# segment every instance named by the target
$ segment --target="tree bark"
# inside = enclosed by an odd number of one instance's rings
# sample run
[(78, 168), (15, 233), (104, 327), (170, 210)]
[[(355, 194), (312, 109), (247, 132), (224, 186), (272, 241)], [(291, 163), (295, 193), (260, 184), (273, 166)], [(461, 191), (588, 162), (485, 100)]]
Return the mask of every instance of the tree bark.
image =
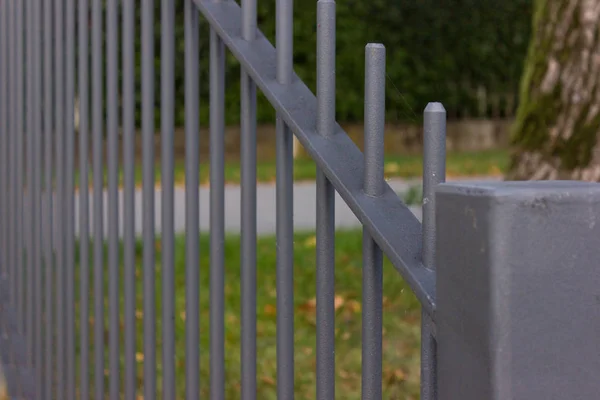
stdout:
[(600, 181), (600, 141), (597, 140), (600, 134), (600, 0), (534, 0), (534, 12), (533, 33), (521, 83), (521, 97), (512, 136), (514, 151), (511, 168), (506, 178), (513, 180), (571, 179), (593, 181)]

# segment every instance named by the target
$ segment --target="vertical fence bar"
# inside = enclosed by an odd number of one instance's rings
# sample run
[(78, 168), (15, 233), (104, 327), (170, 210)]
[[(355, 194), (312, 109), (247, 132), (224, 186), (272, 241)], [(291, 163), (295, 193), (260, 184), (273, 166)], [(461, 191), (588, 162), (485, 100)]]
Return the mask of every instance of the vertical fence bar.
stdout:
[(136, 394), (136, 362), (135, 357), (136, 347), (135, 340), (136, 322), (135, 309), (136, 305), (135, 262), (135, 218), (134, 214), (135, 176), (135, 102), (134, 94), (135, 86), (134, 61), (135, 53), (134, 46), (135, 2), (131, 0), (122, 2), (123, 12), (122, 50), (123, 72), (123, 132), (124, 140), (123, 157), (124, 179), (124, 211), (123, 215), (124, 235), (124, 271), (125, 289), (124, 293), (125, 299), (125, 349), (125, 400), (135, 400)]
[(142, 66), (142, 99), (143, 181), (143, 292), (144, 335), (144, 399), (152, 400), (156, 398), (156, 324), (155, 301), (155, 181), (154, 158), (154, 51), (154, 0), (148, 0), (141, 4), (142, 18), (141, 26), (142, 32)]
[[(241, 74), (241, 315), (241, 391), (243, 400), (251, 400), (256, 398), (256, 211), (256, 86), (247, 72), (242, 69)], [(241, 0), (242, 14), (242, 35), (245, 41), (255, 40), (257, 19), (257, 7), (256, 0)]]
[(224, 279), (225, 275), (224, 252), (224, 152), (224, 131), (225, 49), (224, 44), (212, 27), (210, 33), (210, 158), (210, 304), (210, 400), (225, 400), (225, 351), (224, 338), (225, 334), (224, 323)]
[[(436, 227), (435, 216), (435, 186), (445, 181), (446, 143), (446, 111), (441, 103), (429, 103), (425, 109), (424, 114), (423, 201), (423, 262), (426, 267), (435, 270)], [(436, 341), (433, 335), (433, 322), (427, 312), (422, 312), (421, 347), (421, 400), (437, 400), (437, 348)]]
[(14, 216), (16, 220), (15, 224), (16, 228), (16, 265), (18, 277), (19, 306), (18, 309), (20, 314), (21, 324), (21, 333), (28, 334), (26, 325), (27, 313), (26, 305), (28, 300), (26, 297), (27, 293), (25, 280), (27, 273), (27, 267), (24, 261), (25, 250), (24, 243), (25, 226), (24, 221), (24, 189), (25, 177), (24, 154), (24, 141), (25, 131), (24, 127), (25, 111), (25, 92), (24, 71), (25, 67), (24, 52), (25, 47), (24, 38), (25, 29), (24, 12), (24, 1), (18, 1), (16, 7), (16, 28), (17, 32), (16, 41), (16, 99), (17, 103), (16, 110), (16, 122), (15, 126), (16, 130), (16, 183), (15, 181), (16, 206)]
[(64, 0), (55, 0), (55, 13), (54, 17), (55, 25), (55, 67), (54, 71), (55, 77), (55, 116), (56, 136), (55, 140), (56, 150), (56, 197), (57, 201), (56, 214), (57, 229), (56, 238), (56, 259), (57, 263), (56, 278), (56, 294), (57, 344), (56, 348), (57, 356), (57, 398), (65, 399), (66, 370), (65, 365), (65, 290), (64, 284), (65, 278), (65, 235), (64, 206), (65, 196), (64, 163), (65, 153), (64, 149), (65, 137), (65, 113), (64, 102), (65, 98), (64, 83), (64, 36), (63, 32), (64, 22)]
[(78, 9), (79, 13), (78, 26), (78, 47), (79, 55), (78, 64), (79, 116), (79, 128), (78, 132), (79, 140), (79, 221), (80, 302), (80, 394), (82, 399), (89, 398), (89, 296), (89, 181), (88, 177), (89, 171), (89, 114), (89, 75), (88, 71), (89, 57), (89, 35), (88, 31), (89, 19), (89, 0), (79, 0)]
[(199, 186), (199, 122), (198, 116), (199, 104), (198, 59), (199, 46), (198, 39), (198, 11), (192, 0), (185, 0), (185, 120), (186, 142), (186, 204), (185, 208), (186, 212), (186, 387), (186, 399), (190, 400), (199, 398), (200, 393), (199, 388), (199, 298)]
[(163, 357), (163, 399), (175, 399), (175, 375), (174, 298), (174, 227), (173, 223), (174, 211), (173, 207), (174, 185), (173, 157), (174, 95), (174, 2), (170, 0), (162, 0), (161, 29), (161, 94), (162, 178), (162, 272), (163, 276), (162, 295)]
[(118, 70), (117, 49), (118, 27), (117, 22), (118, 0), (108, 0), (107, 5), (106, 32), (107, 38), (107, 90), (107, 150), (108, 184), (108, 235), (109, 303), (109, 392), (111, 400), (119, 400), (119, 334), (120, 330), (119, 321), (119, 234), (118, 226), (119, 218), (118, 189), (118, 134), (118, 85), (117, 76)]
[(41, 176), (42, 170), (42, 118), (42, 102), (41, 49), (41, 4), (33, 0), (32, 32), (33, 36), (33, 52), (34, 84), (33, 88), (34, 106), (34, 147), (33, 182), (34, 188), (32, 193), (33, 201), (32, 219), (34, 219), (33, 230), (34, 270), (35, 281), (34, 285), (35, 309), (36, 314), (34, 331), (35, 335), (35, 374), (36, 396), (42, 399), (43, 375), (43, 315), (43, 297), (42, 260), (42, 182)]
[[(7, 58), (5, 51), (6, 41), (6, 23), (6, 2), (0, 2), (0, 58), (0, 113), (0, 189), (0, 217), (5, 221), (5, 213), (6, 205), (5, 201), (6, 185), (4, 179), (4, 171), (6, 170), (5, 159), (6, 144), (5, 140), (6, 134), (6, 113), (5, 108), (8, 98), (5, 92), (5, 85), (6, 81), (5, 70), (5, 65)], [(6, 272), (6, 263), (5, 256), (6, 242), (5, 229), (4, 224), (0, 229), (0, 245), (2, 249), (0, 256), (0, 280), (4, 280)]]
[(34, 333), (33, 329), (34, 321), (34, 281), (33, 272), (34, 268), (33, 263), (33, 236), (35, 220), (33, 214), (34, 210), (33, 183), (34, 157), (34, 129), (33, 125), (34, 121), (33, 70), (33, 25), (32, 21), (33, 13), (33, 0), (27, 0), (25, 3), (25, 25), (24, 29), (26, 44), (26, 75), (25, 79), (26, 89), (26, 116), (25, 120), (26, 148), (26, 186), (23, 190), (25, 191), (24, 218), (24, 225), (26, 253), (26, 262), (25, 267), (26, 271), (25, 278), (27, 282), (27, 286), (26, 290), (27, 294), (26, 309), (27, 319), (26, 323), (27, 341), (27, 354), (26, 358), (29, 367), (33, 367), (34, 347)]
[[(362, 399), (367, 400), (382, 399), (382, 327), (383, 258), (382, 252), (366, 229), (363, 229), (363, 238), (362, 331)], [(376, 197), (382, 195), (384, 191), (384, 139), (386, 64), (386, 50), (383, 45), (371, 43), (366, 46), (365, 53), (365, 70), (364, 141), (365, 166), (364, 175), (364, 190), (367, 195)]]
[(52, 22), (53, 8), (52, 0), (45, 0), (44, 5), (44, 25), (43, 29), (44, 45), (44, 130), (43, 134), (44, 140), (44, 168), (45, 172), (44, 183), (45, 194), (44, 239), (44, 266), (45, 272), (44, 276), (45, 282), (44, 294), (45, 310), (45, 329), (44, 386), (43, 390), (44, 398), (52, 398), (54, 377), (54, 342), (53, 338), (54, 328), (53, 292), (54, 264), (53, 252), (54, 232), (53, 223), (54, 219), (53, 182), (53, 175), (52, 148), (54, 135), (53, 116), (54, 107), (53, 98), (53, 26)]
[[(8, 75), (7, 70), (8, 56), (7, 47), (8, 41), (7, 37), (8, 17), (8, 7), (6, 2), (0, 2), (0, 9), (1, 12), (0, 19), (2, 26), (0, 26), (0, 57), (2, 57), (0, 64), (0, 94), (2, 98), (0, 101), (0, 184), (2, 189), (0, 193), (0, 215), (4, 221), (7, 221), (7, 193), (8, 185), (6, 177), (8, 169), (7, 159), (8, 151), (7, 145), (8, 129), (7, 119), (8, 115), (7, 106), (9, 102), (7, 87)], [(0, 274), (3, 281), (7, 280), (7, 253), (7, 223), (3, 223), (0, 229), (2, 252), (0, 255)]]
[(12, 301), (12, 280), (10, 263), (11, 259), (10, 252), (11, 237), (10, 230), (11, 197), (10, 193), (11, 183), (10, 163), (11, 157), (11, 110), (12, 112), (11, 85), (10, 81), (11, 75), (11, 55), (12, 51), (11, 36), (12, 38), (10, 20), (12, 19), (10, 2), (4, 1), (3, 4), (3, 64), (3, 94), (6, 100), (3, 103), (3, 125), (4, 129), (3, 138), (3, 165), (4, 169), (2, 173), (3, 183), (3, 217), (5, 222), (2, 227), (4, 236), (3, 257), (4, 262), (3, 267), (3, 272), (9, 292), (9, 300)]
[[(335, 310), (334, 306), (335, 286), (335, 254), (335, 194), (333, 186), (321, 169), (317, 169), (316, 184), (317, 188), (316, 243), (316, 255), (317, 271), (316, 278), (317, 358), (316, 373), (317, 377), (316, 396), (317, 400), (335, 399)], [(318, 0), (317, 6), (317, 133), (326, 139), (333, 136), (335, 128), (335, 46), (336, 5), (334, 0)]]
[(3, 278), (8, 287), (10, 280), (8, 263), (9, 265), (9, 233), (8, 229), (9, 201), (9, 142), (10, 128), (9, 121), (10, 109), (9, 105), (10, 103), (9, 71), (10, 49), (9, 39), (10, 35), (9, 25), (10, 9), (8, 2), (1, 3), (3, 13), (1, 17), (2, 25), (2, 81), (0, 84), (4, 100), (1, 104), (2, 118), (0, 122), (2, 129), (2, 168), (1, 176), (3, 189), (1, 194), (2, 200), (2, 207), (1, 214), (5, 223), (1, 226), (3, 247), (2, 256), (2, 272)]
[(8, 40), (9, 48), (9, 57), (7, 61), (9, 72), (8, 82), (9, 88), (9, 96), (10, 102), (8, 120), (9, 127), (8, 136), (9, 141), (8, 146), (9, 150), (8, 159), (8, 216), (8, 246), (7, 250), (9, 266), (10, 292), (11, 305), (17, 306), (16, 269), (16, 246), (15, 233), (16, 229), (15, 222), (16, 222), (15, 211), (16, 206), (15, 198), (16, 164), (15, 166), (16, 148), (15, 146), (16, 140), (15, 124), (16, 120), (16, 78), (15, 74), (16, 50), (16, 32), (15, 28), (16, 22), (15, 14), (16, 6), (15, 2), (9, 0), (8, 5), (9, 20), (8, 22), (9, 36)]
[(6, 73), (6, 93), (8, 101), (6, 105), (6, 168), (5, 172), (6, 192), (6, 206), (7, 210), (5, 216), (7, 221), (5, 230), (6, 238), (6, 270), (8, 281), (10, 303), (14, 304), (14, 281), (11, 246), (13, 242), (14, 235), (11, 234), (12, 220), (11, 216), (12, 212), (12, 159), (13, 155), (12, 146), (12, 122), (14, 107), (14, 102), (12, 97), (13, 91), (12, 71), (13, 49), (14, 45), (13, 38), (13, 22), (14, 24), (13, 12), (14, 4), (8, 1), (6, 4), (6, 59), (5, 63)]
[[(6, 177), (8, 169), (7, 159), (8, 151), (7, 144), (8, 130), (8, 126), (7, 122), (8, 114), (7, 106), (9, 102), (9, 98), (7, 89), (8, 73), (7, 67), (9, 58), (7, 49), (8, 47), (7, 30), (8, 26), (8, 10), (7, 1), (0, 2), (0, 11), (3, 13), (0, 17), (1, 24), (0, 29), (0, 93), (2, 97), (0, 100), (0, 186), (2, 190), (0, 192), (0, 215), (3, 221), (7, 221), (7, 193), (8, 185)], [(0, 256), (0, 275), (2, 280), (7, 279), (7, 258), (6, 254), (8, 245), (7, 242), (7, 230), (8, 224), (4, 223), (0, 228), (1, 242), (2, 250)]]
[(102, 0), (92, 0), (92, 95), (93, 175), (93, 236), (94, 258), (94, 343), (95, 358), (94, 377), (95, 399), (104, 399), (104, 290), (103, 218), (103, 113), (103, 96), (102, 83), (103, 79), (102, 58), (102, 44), (103, 40), (102, 21)]
[(19, 20), (19, 11), (21, 3), (17, 1), (13, 7), (13, 28), (12, 26), (14, 44), (12, 52), (11, 60), (13, 92), (11, 97), (14, 104), (13, 108), (11, 136), (12, 136), (12, 160), (11, 164), (12, 178), (12, 191), (11, 195), (12, 199), (11, 213), (10, 217), (12, 221), (11, 234), (13, 236), (11, 248), (12, 254), (11, 268), (13, 268), (14, 286), (15, 295), (14, 298), (16, 309), (19, 313), (18, 320), (18, 326), (19, 332), (23, 333), (23, 319), (24, 315), (22, 307), (23, 306), (22, 297), (23, 291), (21, 287), (22, 279), (22, 271), (19, 265), (20, 257), (19, 247), (21, 243), (19, 239), (19, 213), (20, 209), (19, 202), (19, 177), (22, 172), (19, 167), (19, 162), (21, 158), (18, 153), (22, 148), (22, 140), (19, 130), (22, 124), (22, 117), (19, 124), (19, 118), (22, 114), (22, 85), (19, 85), (19, 80), (20, 70), (22, 66), (19, 62), (19, 55), (22, 55), (20, 50), (22, 38), (19, 32), (22, 27)]
[(75, 284), (74, 264), (75, 252), (74, 181), (75, 177), (74, 150), (75, 139), (74, 126), (75, 65), (75, 0), (66, 0), (65, 9), (65, 43), (66, 47), (65, 56), (65, 132), (65, 146), (66, 154), (64, 166), (65, 184), (64, 216), (65, 220), (65, 245), (66, 313), (66, 400), (74, 400), (76, 387), (75, 378)]
[(10, 185), (10, 177), (9, 173), (10, 167), (10, 111), (11, 109), (9, 77), (10, 79), (10, 16), (10, 7), (9, 2), (3, 1), (2, 6), (3, 13), (2, 17), (2, 80), (2, 93), (4, 100), (2, 103), (2, 121), (0, 121), (3, 129), (2, 138), (2, 164), (3, 168), (2, 173), (2, 203), (3, 207), (2, 212), (3, 220), (6, 221), (2, 226), (3, 242), (2, 260), (3, 260), (2, 270), (3, 278), (8, 287), (11, 279), (9, 273), (10, 269), (9, 264), (10, 259), (9, 254), (10, 249), (9, 242), (9, 231), (10, 199), (9, 191)]
[(11, 3), (10, 22), (9, 20), (11, 35), (10, 40), (11, 44), (9, 61), (10, 65), (10, 73), (9, 80), (10, 90), (11, 108), (9, 120), (10, 126), (10, 145), (9, 166), (10, 182), (9, 189), (10, 203), (9, 226), (10, 238), (9, 246), (10, 266), (9, 264), (11, 279), (12, 302), (16, 309), (18, 305), (17, 299), (18, 293), (18, 286), (16, 260), (17, 254), (16, 247), (17, 243), (16, 238), (16, 173), (17, 166), (16, 161), (16, 145), (17, 139), (16, 128), (17, 116), (16, 112), (17, 108), (16, 61), (17, 61), (16, 52), (17, 45), (16, 40), (17, 35), (16, 28), (16, 3)]
[(26, 292), (25, 287), (26, 271), (26, 267), (23, 261), (24, 255), (24, 248), (23, 244), (24, 232), (24, 206), (23, 208), (24, 174), (24, 118), (24, 69), (24, 24), (23, 1), (17, 1), (15, 18), (16, 22), (16, 58), (15, 62), (16, 74), (16, 116), (15, 133), (16, 145), (15, 170), (16, 174), (15, 183), (15, 211), (14, 209), (16, 243), (15, 247), (16, 251), (16, 265), (18, 284), (17, 283), (18, 297), (18, 307), (20, 318), (20, 328), (22, 333), (29, 334), (26, 331)]
[[(293, 257), (294, 253), (293, 236), (293, 136), (291, 131), (280, 116), (276, 118), (276, 201), (277, 223), (276, 227), (277, 243), (277, 375), (277, 397), (283, 399), (294, 399), (294, 295), (293, 291), (294, 265)], [(290, 84), (293, 76), (293, 0), (277, 0), (276, 31), (277, 73), (278, 82), (282, 84)]]

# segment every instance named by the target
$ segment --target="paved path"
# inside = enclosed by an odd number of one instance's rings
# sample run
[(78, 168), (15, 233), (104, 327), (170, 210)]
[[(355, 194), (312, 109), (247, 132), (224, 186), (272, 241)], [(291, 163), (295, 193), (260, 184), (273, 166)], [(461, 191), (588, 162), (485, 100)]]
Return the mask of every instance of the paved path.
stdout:
[[(316, 191), (314, 182), (299, 182), (294, 184), (294, 222), (296, 231), (310, 231), (315, 229), (316, 197)], [(275, 233), (276, 221), (275, 213), (276, 205), (276, 190), (273, 184), (266, 183), (257, 185), (257, 230), (260, 235), (271, 234)], [(240, 187), (235, 185), (226, 185), (225, 190), (225, 228), (228, 233), (235, 233), (240, 231)], [(337, 228), (360, 228), (360, 222), (336, 192), (336, 204), (335, 219)], [(176, 233), (183, 233), (185, 229), (185, 187), (176, 187), (174, 193), (174, 224)], [(200, 228), (202, 232), (208, 232), (209, 226), (210, 206), (209, 208), (210, 191), (209, 187), (201, 187), (199, 191), (200, 201)], [(135, 235), (142, 236), (142, 191), (137, 191), (135, 195)], [(392, 179), (387, 182), (397, 193), (403, 194), (411, 187), (419, 185), (420, 181), (409, 181), (398, 179)], [(155, 201), (155, 216), (156, 232), (160, 234), (161, 226), (161, 190), (157, 187)], [(106, 236), (108, 230), (107, 223), (107, 197), (105, 192), (104, 197), (104, 231)], [(78, 197), (76, 196), (75, 204), (76, 226), (76, 234), (78, 234), (79, 222)], [(410, 207), (417, 218), (421, 219), (421, 206)], [(122, 192), (119, 196), (120, 215), (123, 215)], [(120, 236), (123, 231), (122, 218), (120, 218)], [(471, 180), (494, 180), (498, 178), (468, 179)], [(90, 195), (90, 211), (94, 203)], [(90, 231), (92, 232), (93, 222), (90, 218)]]

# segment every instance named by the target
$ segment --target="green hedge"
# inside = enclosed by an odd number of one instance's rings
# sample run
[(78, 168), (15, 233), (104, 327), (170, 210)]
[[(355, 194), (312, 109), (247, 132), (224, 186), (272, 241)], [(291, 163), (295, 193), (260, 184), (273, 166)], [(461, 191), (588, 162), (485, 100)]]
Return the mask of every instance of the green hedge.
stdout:
[[(518, 93), (518, 86), (531, 28), (532, 0), (454, 0), (447, 2), (436, 0), (401, 1), (397, 0), (340, 0), (337, 4), (337, 118), (341, 121), (361, 121), (363, 114), (364, 58), (364, 45), (369, 42), (380, 42), (386, 45), (388, 81), (387, 98), (387, 117), (389, 121), (418, 121), (427, 101), (442, 101), (451, 117), (480, 114), (475, 88), (484, 87), (488, 93), (503, 94)], [(294, 45), (295, 71), (314, 92), (316, 87), (316, 2), (295, 1), (294, 18)], [(184, 125), (184, 48), (183, 1), (176, 3), (176, 46), (175, 73), (176, 125)], [(226, 116), (228, 125), (239, 122), (239, 65), (232, 56), (228, 55), (226, 66)], [(208, 69), (209, 39), (208, 24), (201, 19), (200, 46), (201, 120), (204, 125), (208, 120)], [(258, 14), (260, 30), (274, 43), (275, 35), (275, 0), (260, 0)], [(155, 2), (156, 123), (159, 124), (160, 88), (160, 2)], [(274, 112), (264, 97), (259, 95), (258, 118), (260, 123), (274, 122)], [(136, 62), (137, 93), (140, 93), (141, 62)], [(136, 40), (136, 50), (140, 55), (141, 43)], [(139, 8), (136, 29), (139, 37)], [(138, 94), (138, 121), (141, 99)], [(482, 112), (487, 115), (493, 111), (487, 109)]]

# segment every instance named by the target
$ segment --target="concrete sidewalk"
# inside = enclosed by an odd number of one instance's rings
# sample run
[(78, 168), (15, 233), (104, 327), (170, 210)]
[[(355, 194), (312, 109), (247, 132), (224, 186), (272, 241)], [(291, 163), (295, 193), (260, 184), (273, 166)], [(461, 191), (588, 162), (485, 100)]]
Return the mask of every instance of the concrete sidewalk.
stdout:
[[(315, 229), (316, 215), (316, 188), (314, 182), (299, 182), (294, 184), (294, 225), (296, 231), (311, 231)], [(257, 191), (257, 230), (259, 235), (275, 234), (276, 224), (276, 189), (273, 183), (258, 184)], [(240, 229), (240, 218), (241, 214), (240, 199), (241, 189), (236, 185), (226, 185), (225, 190), (225, 228), (227, 233), (237, 233)], [(336, 205), (335, 216), (336, 228), (359, 228), (361, 224), (338, 194), (336, 192)], [(174, 191), (174, 225), (176, 233), (184, 233), (186, 217), (185, 210), (185, 187), (176, 187)], [(200, 203), (200, 228), (202, 232), (209, 232), (210, 208), (210, 187), (200, 187), (199, 191)], [(135, 196), (135, 234), (140, 237), (143, 231), (142, 220), (142, 190), (137, 190)], [(416, 185), (421, 185), (420, 180), (413, 180), (392, 179), (387, 182), (400, 196)], [(161, 191), (158, 187), (155, 193), (155, 223), (157, 235), (161, 232)], [(123, 193), (119, 192), (119, 210), (120, 220), (119, 235), (123, 235)], [(103, 200), (104, 216), (104, 235), (108, 234), (107, 217), (107, 194), (105, 191)], [(75, 205), (75, 232), (79, 233), (79, 200), (76, 194)], [(421, 219), (421, 206), (410, 207), (417, 218)], [(478, 179), (473, 178), (457, 180), (498, 180), (498, 178), (483, 177)], [(90, 217), (89, 224), (91, 236), (93, 232), (93, 221)], [(90, 216), (93, 209), (93, 200), (90, 194)]]

